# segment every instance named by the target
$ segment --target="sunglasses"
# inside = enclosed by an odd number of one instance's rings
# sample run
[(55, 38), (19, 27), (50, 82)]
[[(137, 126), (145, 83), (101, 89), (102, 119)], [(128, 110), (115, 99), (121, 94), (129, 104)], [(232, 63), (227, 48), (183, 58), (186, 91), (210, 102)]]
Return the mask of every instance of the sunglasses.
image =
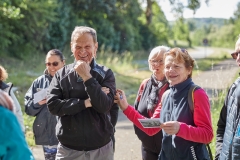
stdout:
[(57, 65), (58, 67), (59, 62), (54, 62), (52, 63), (48, 62), (44, 64), (46, 64), (46, 66), (51, 66), (51, 65), (56, 67)]
[(239, 53), (240, 55), (240, 51), (235, 52), (231, 53), (231, 55), (233, 59), (237, 59), (238, 55)]

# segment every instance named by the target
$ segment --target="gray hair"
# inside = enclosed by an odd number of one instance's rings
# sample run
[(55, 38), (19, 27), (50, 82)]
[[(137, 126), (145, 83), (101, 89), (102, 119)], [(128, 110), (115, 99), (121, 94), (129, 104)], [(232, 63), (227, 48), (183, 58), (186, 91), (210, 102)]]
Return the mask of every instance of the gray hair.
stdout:
[(92, 35), (94, 43), (98, 42), (97, 41), (97, 35), (96, 30), (90, 27), (84, 26), (76, 26), (72, 33), (71, 38), (71, 42), (73, 41), (76, 36), (83, 35), (84, 33), (88, 33)]
[[(158, 55), (166, 53), (169, 49), (170, 51), (170, 48), (166, 46), (158, 46), (154, 48), (153, 48), (150, 53), (148, 59), (148, 63), (153, 57), (157, 57)], [(152, 71), (152, 68), (149, 62), (149, 70)]]

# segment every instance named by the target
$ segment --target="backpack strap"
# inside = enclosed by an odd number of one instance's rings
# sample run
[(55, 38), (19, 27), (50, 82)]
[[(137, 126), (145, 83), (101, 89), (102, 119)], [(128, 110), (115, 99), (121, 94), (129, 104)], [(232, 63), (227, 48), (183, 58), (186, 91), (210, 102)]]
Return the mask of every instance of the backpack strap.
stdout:
[(188, 102), (190, 109), (192, 112), (193, 114), (194, 108), (194, 93), (195, 89), (199, 89), (200, 87), (198, 85), (194, 84), (192, 84), (189, 90), (188, 95)]
[[(202, 87), (197, 86), (199, 85), (193, 84), (190, 88), (188, 94), (188, 102), (190, 109), (192, 112), (193, 114), (194, 110), (194, 91)], [(210, 160), (213, 160), (212, 152), (209, 144), (211, 143), (211, 142), (207, 144), (206, 143), (207, 148), (210, 158)]]

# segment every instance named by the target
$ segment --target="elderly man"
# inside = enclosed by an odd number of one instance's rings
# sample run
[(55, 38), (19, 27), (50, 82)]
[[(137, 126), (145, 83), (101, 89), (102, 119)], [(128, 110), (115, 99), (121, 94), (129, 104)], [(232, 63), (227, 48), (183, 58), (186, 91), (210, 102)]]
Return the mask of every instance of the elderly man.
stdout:
[(47, 102), (48, 107), (51, 113), (58, 116), (58, 122), (56, 128), (56, 132), (59, 142), (56, 158), (58, 160), (71, 160), (76, 159), (80, 160), (84, 159), (93, 160), (113, 160), (113, 145), (112, 138), (114, 131), (114, 127), (111, 122), (113, 118), (110, 113), (113, 107), (118, 108), (114, 111), (116, 116), (119, 108), (114, 103), (114, 96), (116, 88), (114, 75), (112, 71), (106, 67), (96, 63), (95, 58), (98, 47), (97, 36), (96, 32), (93, 28), (81, 26), (79, 27), (75, 27), (71, 37), (71, 50), (75, 58), (74, 63), (65, 66), (59, 71), (55, 75), (49, 87)]

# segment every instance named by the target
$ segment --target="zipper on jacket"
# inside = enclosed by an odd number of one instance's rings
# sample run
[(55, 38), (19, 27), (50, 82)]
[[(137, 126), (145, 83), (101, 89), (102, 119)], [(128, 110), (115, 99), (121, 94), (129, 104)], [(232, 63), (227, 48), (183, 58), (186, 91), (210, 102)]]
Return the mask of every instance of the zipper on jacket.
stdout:
[(197, 160), (196, 154), (193, 146), (190, 147), (193, 158), (193, 160)]

